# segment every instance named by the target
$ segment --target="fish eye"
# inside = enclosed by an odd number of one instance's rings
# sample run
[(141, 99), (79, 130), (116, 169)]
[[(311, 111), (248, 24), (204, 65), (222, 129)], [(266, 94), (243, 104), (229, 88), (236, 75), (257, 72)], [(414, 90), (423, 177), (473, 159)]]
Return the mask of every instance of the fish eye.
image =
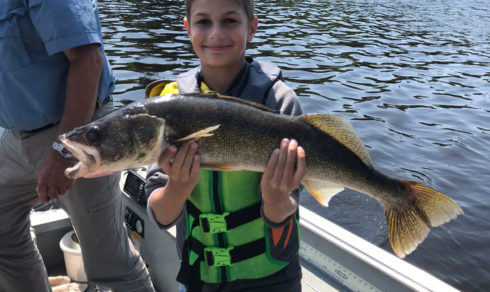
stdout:
[(91, 142), (95, 142), (99, 140), (100, 136), (100, 128), (97, 126), (93, 126), (89, 128), (85, 135), (87, 140)]

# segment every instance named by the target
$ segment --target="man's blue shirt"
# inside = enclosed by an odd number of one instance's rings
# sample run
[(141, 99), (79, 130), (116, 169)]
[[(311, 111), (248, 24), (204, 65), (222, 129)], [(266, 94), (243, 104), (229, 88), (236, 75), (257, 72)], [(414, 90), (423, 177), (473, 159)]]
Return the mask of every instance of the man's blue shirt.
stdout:
[(19, 130), (32, 130), (60, 121), (63, 112), (69, 63), (63, 51), (78, 46), (95, 43), (99, 44), (105, 60), (104, 67), (99, 83), (98, 100), (102, 101), (109, 96), (114, 88), (114, 77), (103, 51), (101, 29), (96, 0), (2, 0), (0, 7), (0, 127)]

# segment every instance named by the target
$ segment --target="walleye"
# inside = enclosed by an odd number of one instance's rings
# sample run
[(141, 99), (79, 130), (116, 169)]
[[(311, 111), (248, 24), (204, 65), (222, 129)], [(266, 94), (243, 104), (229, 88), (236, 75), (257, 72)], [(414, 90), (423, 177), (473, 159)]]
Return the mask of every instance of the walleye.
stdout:
[(75, 166), (66, 170), (65, 174), (71, 178), (100, 176), (112, 172), (141, 167), (156, 162), (160, 153), (169, 145), (179, 145), (197, 140), (202, 168), (224, 171), (243, 170), (262, 172), (273, 150), (278, 147), (282, 138), (296, 139), (305, 150), (307, 171), (302, 183), (321, 205), (327, 206), (330, 198), (346, 187), (372, 196), (384, 206), (390, 242), (396, 255), (402, 257), (410, 253), (425, 239), (431, 227), (438, 226), (463, 213), (462, 209), (448, 197), (418, 182), (392, 179), (373, 168), (368, 152), (349, 122), (340, 117), (324, 114), (312, 114), (294, 117), (280, 114), (263, 106), (240, 99), (211, 94), (190, 94), (186, 95), (168, 95), (130, 104), (100, 119), (60, 136), (62, 143), (79, 161)]

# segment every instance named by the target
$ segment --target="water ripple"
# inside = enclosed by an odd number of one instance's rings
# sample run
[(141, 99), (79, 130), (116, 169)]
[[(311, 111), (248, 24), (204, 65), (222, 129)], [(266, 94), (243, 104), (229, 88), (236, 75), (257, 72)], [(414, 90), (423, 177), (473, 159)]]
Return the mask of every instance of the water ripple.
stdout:
[[(388, 175), (421, 181), (451, 196), (464, 208), (465, 216), (432, 231), (427, 239), (407, 260), (425, 269), (462, 290), (484, 290), (489, 287), (490, 268), (485, 261), (490, 253), (490, 223), (486, 218), (490, 210), (489, 182), (490, 140), (490, 8), (487, 0), (413, 0), (283, 1), (256, 1), (256, 13), (259, 18), (259, 29), (246, 54), (273, 62), (282, 67), (285, 80), (299, 95), (305, 111), (337, 114), (349, 119), (367, 146), (377, 168)], [(123, 104), (142, 97), (145, 86), (155, 79), (170, 78), (199, 64), (181, 21), (185, 13), (182, 1), (136, 0), (99, 0), (106, 51), (117, 78), (115, 98)], [(386, 246), (386, 229), (382, 212), (378, 204), (362, 195), (350, 193), (334, 197), (330, 208), (324, 209), (305, 199), (308, 206), (340, 225), (379, 245)]]

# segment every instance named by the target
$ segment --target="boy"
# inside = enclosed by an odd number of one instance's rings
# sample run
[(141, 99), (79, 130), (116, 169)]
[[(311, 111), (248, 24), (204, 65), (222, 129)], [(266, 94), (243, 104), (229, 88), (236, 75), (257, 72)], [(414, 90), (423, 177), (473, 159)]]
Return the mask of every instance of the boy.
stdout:
[[(158, 165), (160, 169), (153, 167), (148, 173), (147, 193), (151, 193), (148, 203), (148, 212), (163, 229), (177, 223), (178, 251), (183, 261), (177, 279), (191, 291), (301, 291), (301, 273), (298, 255), (300, 237), (298, 221), (298, 206), (299, 184), (306, 171), (304, 150), (293, 140), (283, 139), (278, 149), (273, 152), (263, 174), (246, 171), (223, 172), (200, 170), (200, 160), (197, 143), (186, 144), (179, 149), (170, 145), (159, 158)], [(282, 82), (280, 69), (272, 64), (245, 59), (245, 48), (256, 32), (258, 20), (253, 14), (253, 1), (219, 0), (186, 0), (186, 14), (184, 24), (194, 49), (201, 62), (201, 66), (179, 76), (176, 82), (159, 82), (148, 87), (147, 96), (170, 93), (217, 92), (250, 100), (278, 110), (284, 114), (299, 115), (301, 110), (295, 93)]]

